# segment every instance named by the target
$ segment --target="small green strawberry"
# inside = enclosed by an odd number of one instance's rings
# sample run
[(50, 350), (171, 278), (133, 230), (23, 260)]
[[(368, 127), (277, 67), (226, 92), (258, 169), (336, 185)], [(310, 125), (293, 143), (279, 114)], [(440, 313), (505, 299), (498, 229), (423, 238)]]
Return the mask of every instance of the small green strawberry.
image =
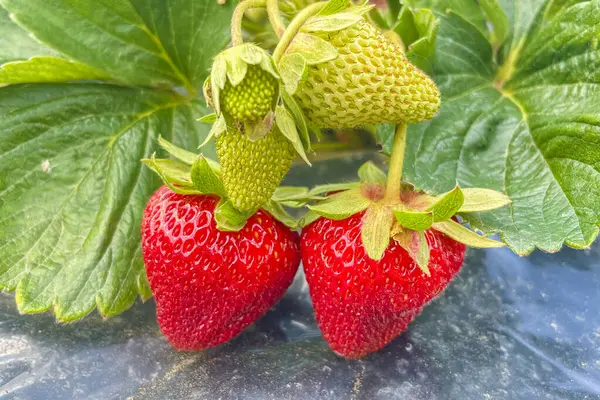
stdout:
[[(319, 64), (308, 65), (305, 78), (301, 82), (295, 95), (308, 120), (319, 127), (336, 128), (347, 128), (387, 122), (392, 123), (418, 123), (432, 118), (438, 112), (440, 105), (440, 92), (431, 78), (411, 64), (399, 47), (365, 19), (362, 18), (355, 23), (334, 32), (326, 32), (312, 31), (310, 36), (324, 40), (329, 47), (337, 51), (337, 56)], [(294, 51), (294, 43), (289, 47), (288, 54)]]
[(278, 84), (277, 79), (257, 65), (249, 65), (244, 80), (235, 87), (228, 80), (221, 94), (221, 99), (222, 111), (237, 120), (260, 121), (273, 107), (273, 100), (277, 93)]
[(222, 180), (229, 199), (237, 209), (243, 212), (256, 210), (270, 198), (288, 171), (296, 154), (293, 144), (281, 133), (277, 126), (273, 125), (272, 129), (263, 137), (253, 140), (238, 128), (230, 127), (219, 134), (216, 139), (217, 152), (222, 170)]
[(258, 123), (274, 110), (279, 98), (279, 76), (275, 69), (271, 56), (264, 50), (254, 44), (243, 44), (226, 49), (215, 58), (209, 80), (205, 86), (205, 95), (209, 104), (219, 115), (224, 114), (227, 118), (251, 124)]

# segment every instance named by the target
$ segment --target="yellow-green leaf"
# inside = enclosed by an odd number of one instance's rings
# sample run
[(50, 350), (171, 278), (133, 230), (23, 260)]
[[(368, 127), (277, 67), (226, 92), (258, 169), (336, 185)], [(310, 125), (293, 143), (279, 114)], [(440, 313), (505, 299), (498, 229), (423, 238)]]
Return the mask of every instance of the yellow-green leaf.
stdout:
[(496, 248), (503, 247), (504, 243), (499, 241), (493, 240), (477, 234), (460, 224), (452, 220), (438, 222), (433, 224), (433, 229), (434, 229), (445, 234), (456, 241), (475, 248)]
[(423, 231), (429, 229), (432, 225), (434, 221), (434, 216), (433, 212), (429, 211), (418, 211), (407, 209), (402, 208), (398, 209), (394, 209), (393, 212), (395, 217), (397, 221), (402, 227), (417, 231)]
[(511, 203), (510, 198), (504, 194), (490, 189), (467, 188), (462, 190), (464, 197), (463, 205), (460, 207), (459, 212), (466, 212), (464, 213), (487, 211), (503, 207)]
[(362, 242), (368, 256), (376, 262), (382, 258), (385, 251), (389, 247), (391, 229), (394, 221), (393, 215), (391, 209), (387, 206), (377, 204), (373, 204), (367, 209), (363, 218), (361, 233)]

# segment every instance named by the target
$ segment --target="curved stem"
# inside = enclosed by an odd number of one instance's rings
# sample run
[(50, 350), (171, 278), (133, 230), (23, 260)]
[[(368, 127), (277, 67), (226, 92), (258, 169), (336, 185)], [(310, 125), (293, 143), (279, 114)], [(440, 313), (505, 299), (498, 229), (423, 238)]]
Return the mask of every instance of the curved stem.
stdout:
[(281, 18), (280, 12), (278, 4), (278, 0), (267, 0), (267, 11), (270, 22), (277, 36), (280, 38), (282, 37), (286, 29), (285, 25), (282, 23)]
[(242, 27), (242, 23), (243, 17), (245, 13), (248, 9), (255, 8), (262, 8), (266, 7), (266, 0), (244, 0), (239, 3), (234, 12), (232, 17), (231, 30), (232, 43), (234, 46), (239, 45), (243, 43)]
[(401, 184), (404, 156), (406, 145), (406, 137), (407, 123), (399, 123), (396, 127), (392, 151), (391, 155), (390, 164), (387, 181), (387, 185), (385, 195), (385, 201), (396, 202), (400, 199), (401, 189)]
[(311, 5), (302, 10), (292, 21), (284, 33), (274, 51), (273, 56), (276, 63), (278, 63), (291, 42), (307, 19), (316, 14), (328, 3), (326, 2), (319, 2)]

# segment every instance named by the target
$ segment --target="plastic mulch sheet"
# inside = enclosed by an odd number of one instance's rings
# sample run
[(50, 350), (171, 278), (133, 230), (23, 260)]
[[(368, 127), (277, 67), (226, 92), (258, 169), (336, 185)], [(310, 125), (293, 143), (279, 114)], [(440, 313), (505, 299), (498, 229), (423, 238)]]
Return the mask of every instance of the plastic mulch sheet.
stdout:
[[(138, 303), (120, 316), (105, 320), (94, 314), (75, 324), (57, 325), (52, 315), (19, 316), (12, 294), (0, 294), (0, 398), (17, 399), (275, 399), (506, 399), (600, 399), (600, 244), (590, 250), (578, 251), (567, 249), (552, 255), (536, 252), (526, 258), (519, 258), (506, 249), (484, 251), (470, 250), (464, 267), (445, 292), (424, 310), (407, 331), (382, 351), (359, 361), (347, 361), (333, 354), (322, 339), (314, 319), (304, 277), (300, 274), (282, 301), (254, 325), (228, 344), (200, 353), (179, 353), (172, 350), (161, 334), (154, 318), (154, 302)], [(295, 168), (288, 183), (312, 184), (326, 182), (327, 175), (339, 180), (340, 171), (348, 171), (348, 180), (364, 158), (323, 162), (315, 169)]]

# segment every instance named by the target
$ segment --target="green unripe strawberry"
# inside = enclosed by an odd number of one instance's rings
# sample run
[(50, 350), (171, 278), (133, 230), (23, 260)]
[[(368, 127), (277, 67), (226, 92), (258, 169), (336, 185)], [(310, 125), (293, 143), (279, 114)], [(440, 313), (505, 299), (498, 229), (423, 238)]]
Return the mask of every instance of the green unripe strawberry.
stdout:
[(246, 74), (243, 80), (237, 86), (233, 86), (231, 82), (227, 81), (224, 88), (221, 93), (221, 106), (223, 111), (237, 120), (242, 120), (257, 121), (262, 119), (272, 108), (277, 95), (278, 82), (274, 76), (257, 65), (248, 65)]
[(339, 56), (333, 60), (308, 67), (307, 78), (301, 83), (296, 96), (308, 119), (317, 126), (331, 128), (351, 128), (363, 125), (383, 123), (418, 123), (432, 118), (438, 112), (440, 105), (440, 91), (430, 77), (410, 63), (399, 47), (368, 22), (363, 19), (354, 25), (321, 37), (335, 47)]
[(252, 141), (247, 135), (232, 127), (220, 133), (216, 140), (217, 152), (222, 170), (222, 180), (228, 196), (236, 208), (241, 211), (254, 211), (270, 199), (273, 193), (289, 169), (295, 157), (295, 151), (292, 144), (282, 135), (277, 127), (273, 127), (267, 134), (259, 139)]
[(228, 120), (233, 120), (247, 124), (254, 125), (264, 120), (275, 108), (279, 99), (279, 77), (272, 57), (263, 49), (253, 44), (246, 43), (226, 49), (215, 57), (210, 76), (205, 83), (203, 90), (209, 104), (216, 112), (220, 116), (224, 114)]

